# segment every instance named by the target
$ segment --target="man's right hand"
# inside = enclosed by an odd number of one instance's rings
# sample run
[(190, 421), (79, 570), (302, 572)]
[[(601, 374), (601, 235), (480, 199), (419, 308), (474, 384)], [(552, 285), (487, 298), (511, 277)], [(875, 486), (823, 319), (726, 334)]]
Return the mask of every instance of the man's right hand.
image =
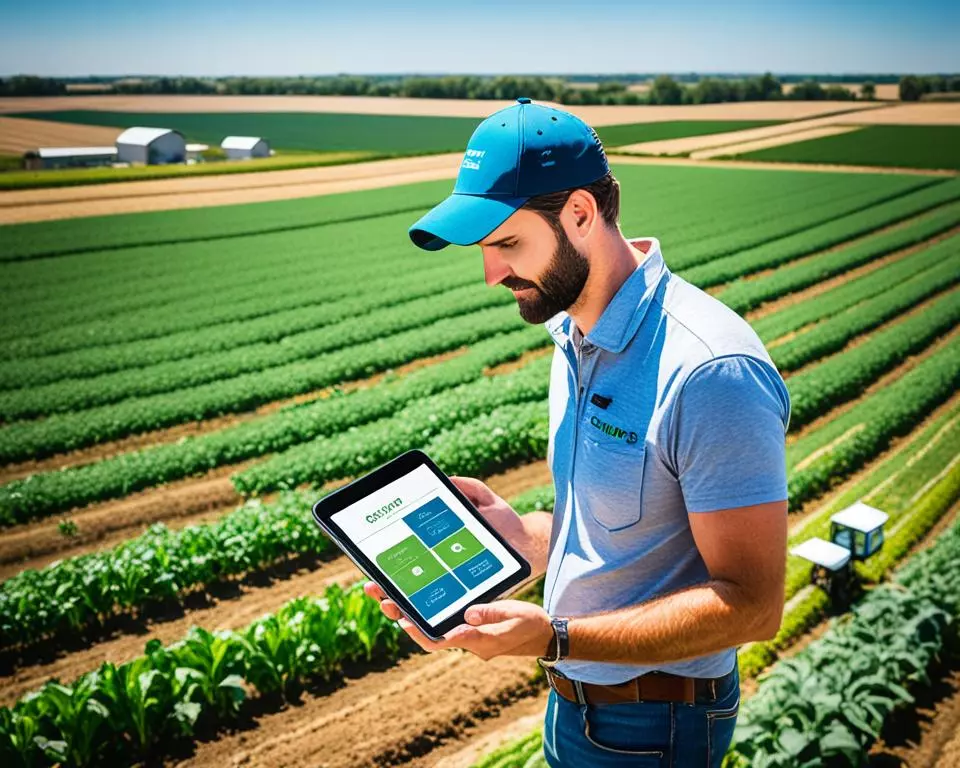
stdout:
[[(493, 528), (532, 565), (534, 576), (545, 570), (545, 554), (549, 539), (549, 526), (544, 524), (534, 534), (524, 525), (524, 521), (503, 498), (498, 495), (482, 481), (474, 478), (455, 476), (450, 476), (450, 480), (470, 501)], [(394, 601), (387, 597), (381, 588), (373, 582), (369, 581), (364, 584), (366, 595), (379, 600), (384, 613), (389, 619), (397, 620), (403, 615)], [(546, 540), (537, 542), (537, 534)]]

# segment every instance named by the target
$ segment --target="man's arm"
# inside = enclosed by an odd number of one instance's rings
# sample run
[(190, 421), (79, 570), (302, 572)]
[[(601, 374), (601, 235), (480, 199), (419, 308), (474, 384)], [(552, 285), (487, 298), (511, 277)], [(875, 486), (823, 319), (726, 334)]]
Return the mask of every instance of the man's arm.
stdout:
[(754, 358), (742, 354), (717, 358), (700, 366), (685, 382), (664, 427), (661, 456), (677, 477), (687, 510), (691, 533), (710, 578), (706, 582), (624, 609), (597, 616), (572, 618), (569, 622), (570, 652), (575, 658), (640, 663), (663, 663), (708, 654), (751, 641), (771, 639), (777, 633), (783, 613), (788, 504), (785, 459), (785, 435), (789, 419), (789, 395), (778, 372)]
[(672, 662), (716, 652), (754, 640), (766, 640), (774, 637), (780, 625), (783, 609), (787, 527), (787, 501), (780, 501), (703, 513), (690, 513), (691, 531), (710, 575), (709, 581), (621, 610), (571, 618), (569, 622), (570, 658), (587, 660), (643, 664)]

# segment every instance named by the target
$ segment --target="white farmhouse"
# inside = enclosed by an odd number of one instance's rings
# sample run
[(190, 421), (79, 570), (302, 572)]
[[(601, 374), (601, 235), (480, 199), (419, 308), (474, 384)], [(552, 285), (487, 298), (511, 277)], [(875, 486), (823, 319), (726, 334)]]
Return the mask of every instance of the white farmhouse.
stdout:
[(159, 164), (184, 163), (186, 156), (186, 143), (183, 135), (172, 129), (149, 127), (133, 127), (126, 130), (116, 140), (119, 161), (137, 164)]
[(228, 159), (242, 159), (264, 157), (270, 157), (270, 148), (266, 139), (259, 137), (237, 136), (228, 136), (223, 139), (221, 146)]

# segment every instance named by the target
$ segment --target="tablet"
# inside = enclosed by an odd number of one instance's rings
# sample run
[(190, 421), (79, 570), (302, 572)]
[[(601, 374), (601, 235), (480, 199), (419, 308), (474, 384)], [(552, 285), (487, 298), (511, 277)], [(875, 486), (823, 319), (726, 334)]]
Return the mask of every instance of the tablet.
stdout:
[(313, 507), (313, 518), (369, 579), (376, 582), (410, 620), (432, 639), (441, 639), (446, 632), (464, 622), (464, 611), (473, 603), (487, 602), (508, 593), (530, 577), (531, 566), (486, 520), (476, 508), (423, 451), (415, 449), (406, 452), (317, 501)]

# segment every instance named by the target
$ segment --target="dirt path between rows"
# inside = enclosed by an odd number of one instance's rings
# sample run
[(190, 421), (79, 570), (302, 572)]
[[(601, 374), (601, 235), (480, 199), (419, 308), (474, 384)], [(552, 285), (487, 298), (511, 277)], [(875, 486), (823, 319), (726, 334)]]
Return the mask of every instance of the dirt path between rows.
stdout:
[[(219, 467), (200, 477), (188, 478), (134, 493), (118, 500), (94, 504), (64, 515), (57, 515), (9, 529), (0, 536), (0, 579), (8, 578), (26, 567), (38, 568), (64, 556), (72, 556), (114, 545), (139, 533), (151, 523), (163, 522), (174, 528), (213, 520), (243, 501), (229, 479), (233, 474), (268, 458), (261, 456), (241, 463)], [(543, 461), (495, 475), (488, 482), (493, 486), (497, 485), (509, 496), (551, 481), (546, 465)], [(545, 348), (525, 353), (516, 361), (487, 371), (485, 375), (504, 373), (548, 352)], [(437, 363), (463, 353), (465, 347), (446, 354), (424, 359), (395, 370), (395, 372), (407, 372), (431, 363)], [(79, 527), (76, 535), (68, 538), (59, 532), (59, 522), (65, 515)], [(315, 392), (284, 400), (283, 404), (312, 400), (321, 395)], [(342, 386), (346, 389), (368, 386), (378, 376)], [(260, 410), (266, 412), (278, 409), (279, 403), (273, 403)], [(322, 487), (336, 487), (347, 479), (328, 482)], [(198, 432), (205, 431), (201, 423)]]
[[(319, 563), (294, 560), (186, 595), (182, 606), (163, 606), (157, 614), (143, 617), (124, 617), (117, 620), (106, 637), (78, 638), (70, 648), (59, 642), (53, 651), (31, 652), (27, 658), (15, 660), (0, 658), (0, 706), (15, 699), (51, 677), (70, 680), (106, 661), (122, 662), (139, 655), (148, 639), (156, 637), (166, 644), (181, 638), (190, 626), (198, 625), (208, 629), (241, 628), (263, 613), (273, 612), (283, 603), (296, 596), (316, 593), (332, 582), (347, 584), (363, 577), (348, 559), (332, 548)], [(541, 460), (488, 477), (484, 480), (496, 493), (508, 499), (521, 492), (550, 483), (551, 477), (546, 460)], [(4, 667), (15, 670), (12, 676)]]
[(535, 666), (530, 659), (519, 657), (499, 657), (486, 662), (465, 651), (451, 650), (428, 654), (418, 652), (386, 670), (370, 672), (325, 695), (304, 697), (303, 703), (261, 716), (249, 729), (226, 734), (212, 742), (197, 744), (195, 754), (184, 760), (170, 762), (179, 766), (251, 766), (268, 765), (278, 768), (308, 765), (338, 768), (408, 764), (425, 755), (429, 765), (433, 749), (469, 731), (479, 721), (488, 720), (515, 701), (533, 698), (543, 690), (542, 683), (530, 682)]

